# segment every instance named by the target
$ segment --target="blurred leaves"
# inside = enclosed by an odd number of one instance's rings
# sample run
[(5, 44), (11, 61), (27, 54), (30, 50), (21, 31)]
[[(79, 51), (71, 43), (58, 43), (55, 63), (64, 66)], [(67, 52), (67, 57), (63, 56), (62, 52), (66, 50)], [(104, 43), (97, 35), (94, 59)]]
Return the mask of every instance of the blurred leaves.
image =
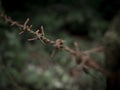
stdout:
[[(89, 69), (88, 73), (80, 72), (79, 78), (75, 79), (69, 75), (70, 69), (75, 67), (74, 57), (62, 50), (57, 52), (53, 58), (50, 58), (50, 55), (54, 48), (49, 45), (45, 45), (45, 46), (38, 41), (27, 42), (28, 37), (32, 35), (27, 34), (19, 36), (19, 28), (11, 27), (2, 20), (0, 18), (0, 43), (1, 41), (0, 52), (1, 56), (0, 57), (0, 71), (0, 90), (10, 90), (9, 87), (13, 90), (14, 87), (12, 86), (8, 76), (3, 72), (2, 63), (7, 67), (6, 72), (10, 73), (17, 83), (19, 83), (22, 88), (26, 90), (105, 90), (105, 77), (100, 73), (96, 71)], [(54, 0), (29, 0), (13, 1), (17, 3), (13, 4), (9, 4), (8, 0), (5, 7), (4, 3), (7, 0), (2, 0), (2, 4), (4, 8), (1, 7), (1, 0), (0, 3), (0, 10), (4, 9), (6, 13), (16, 20), (24, 22), (28, 16), (30, 19), (30, 23), (33, 24), (33, 29), (40, 28), (41, 25), (43, 25), (45, 29), (45, 32), (49, 38), (54, 40), (57, 38), (61, 38), (65, 40), (66, 45), (74, 48), (73, 42), (77, 41), (81, 50), (85, 50), (95, 46), (94, 42), (98, 42), (103, 36), (109, 24), (109, 22), (102, 17), (103, 13), (105, 16), (107, 12), (105, 13), (99, 11), (102, 5), (101, 3), (105, 0), (88, 1), (90, 0), (62, 0), (58, 1)], [(104, 53), (97, 53), (92, 55), (101, 65), (105, 66), (104, 57)], [(17, 4), (20, 1), (22, 8), (18, 8)], [(109, 38), (116, 38), (109, 33), (108, 35), (113, 36)]]

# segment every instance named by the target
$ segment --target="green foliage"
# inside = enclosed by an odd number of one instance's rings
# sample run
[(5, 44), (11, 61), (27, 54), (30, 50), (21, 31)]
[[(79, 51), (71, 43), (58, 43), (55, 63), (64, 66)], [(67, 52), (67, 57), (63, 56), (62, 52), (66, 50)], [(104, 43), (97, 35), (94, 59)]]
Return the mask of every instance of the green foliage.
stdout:
[[(69, 71), (75, 67), (74, 57), (62, 50), (57, 52), (53, 58), (50, 57), (50, 55), (54, 49), (51, 45), (43, 45), (40, 41), (36, 41), (28, 42), (27, 39), (33, 37), (35, 37), (30, 34), (18, 35), (20, 29), (11, 27), (10, 28), (8, 24), (4, 23), (4, 21), (0, 19), (0, 43), (1, 41), (0, 52), (1, 55), (0, 60), (0, 89), (3, 90), (12, 90), (15, 88), (13, 83), (9, 76), (9, 74), (10, 74), (15, 82), (16, 83), (23, 89), (20, 90), (105, 90), (106, 84), (105, 85), (106, 80), (104, 76), (100, 73), (91, 69), (88, 70), (88, 73), (82, 72), (80, 72), (80, 76), (77, 80), (70, 76)], [(73, 48), (74, 48), (73, 42), (77, 41), (81, 50), (86, 50), (91, 48), (95, 46), (93, 42), (88, 39), (92, 39), (97, 41), (93, 41), (96, 42), (101, 39), (101, 38), (104, 34), (109, 23), (101, 16), (103, 14), (98, 11), (99, 7), (102, 1), (100, 0), (93, 1), (85, 0), (75, 0), (77, 1), (71, 0), (62, 0), (58, 1), (54, 0), (36, 0), (36, 3), (34, 0), (30, 0), (29, 2), (24, 1), (24, 4), (26, 8), (22, 11), (17, 10), (12, 12), (6, 10), (6, 13), (16, 20), (20, 21), (24, 23), (25, 20), (28, 16), (30, 19), (30, 24), (33, 24), (33, 29), (36, 29), (36, 27), (40, 28), (41, 25), (43, 25), (45, 30), (46, 36), (47, 37), (53, 40), (57, 39), (55, 38), (60, 38), (65, 40), (65, 44)], [(104, 57), (103, 53), (98, 53), (92, 55), (97, 61), (99, 63), (104, 66), (105, 66)], [(79, 34), (78, 36), (74, 36), (73, 33)], [(70, 35), (69, 32), (73, 32)], [(1, 6), (0, 9), (1, 11)]]

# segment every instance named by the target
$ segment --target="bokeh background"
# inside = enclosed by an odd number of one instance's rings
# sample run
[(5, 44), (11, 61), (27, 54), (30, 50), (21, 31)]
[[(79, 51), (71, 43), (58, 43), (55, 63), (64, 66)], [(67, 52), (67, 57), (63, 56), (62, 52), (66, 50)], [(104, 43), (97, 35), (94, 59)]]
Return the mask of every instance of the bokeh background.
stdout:
[[(33, 35), (26, 33), (22, 35), (19, 35), (20, 29), (16, 27), (12, 27), (8, 24), (4, 22), (4, 20), (0, 18), (0, 90), (106, 90), (106, 77), (101, 73), (90, 68), (87, 72), (80, 72), (79, 78), (75, 79), (70, 75), (70, 71), (75, 67), (74, 57), (68, 53), (64, 51), (60, 51), (56, 53), (56, 54), (53, 58), (49, 57), (54, 49), (51, 45), (43, 45), (40, 41), (36, 41), (28, 42), (29, 38), (33, 37)], [(113, 18), (118, 12), (120, 8), (120, 0), (62, 0), (7, 0), (0, 0), (0, 12), (4, 12), (14, 20), (24, 24), (26, 18), (31, 18), (29, 23), (33, 25), (34, 30), (38, 28), (42, 25), (44, 26), (46, 38), (47, 37), (53, 40), (59, 38), (65, 40), (65, 44), (72, 48), (75, 41), (79, 43), (80, 50), (87, 50), (103, 44), (102, 42), (104, 37), (104, 35), (107, 31)], [(99, 64), (105, 66), (105, 60), (104, 53), (96, 53), (92, 55)]]

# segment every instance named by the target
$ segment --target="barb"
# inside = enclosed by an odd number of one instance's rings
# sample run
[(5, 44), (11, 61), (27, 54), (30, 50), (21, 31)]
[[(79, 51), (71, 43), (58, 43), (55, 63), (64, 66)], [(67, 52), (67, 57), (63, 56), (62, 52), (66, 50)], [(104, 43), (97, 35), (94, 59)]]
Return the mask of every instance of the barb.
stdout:
[[(52, 44), (53, 47), (55, 47), (55, 49), (60, 50), (62, 49), (68, 52), (72, 55), (75, 56), (76, 60), (75, 61), (79, 69), (79, 70), (88, 69), (88, 67), (92, 68), (101, 72), (106, 75), (106, 74), (108, 71), (102, 68), (99, 64), (94, 61), (95, 60), (91, 58), (90, 54), (93, 53), (101, 51), (103, 51), (103, 48), (99, 47), (89, 50), (85, 51), (80, 51), (79, 47), (77, 42), (74, 43), (75, 48), (73, 49), (72, 49), (66, 45), (63, 43), (65, 43), (64, 40), (61, 39), (51, 40), (49, 38), (45, 37), (44, 29), (42, 25), (39, 30), (38, 28), (36, 31), (32, 30), (32, 25), (28, 25), (30, 19), (28, 17), (27, 20), (23, 23), (25, 24), (21, 24), (18, 22), (13, 20), (9, 17), (3, 13), (0, 13), (0, 18), (3, 18), (5, 22), (6, 22), (12, 25), (13, 26), (17, 26), (17, 27), (22, 29), (22, 31), (18, 34), (23, 34), (24, 32), (28, 32), (34, 35), (36, 37), (29, 39), (28, 40), (28, 41), (39, 40), (44, 44)], [(56, 52), (53, 52), (52, 56), (54, 56)]]

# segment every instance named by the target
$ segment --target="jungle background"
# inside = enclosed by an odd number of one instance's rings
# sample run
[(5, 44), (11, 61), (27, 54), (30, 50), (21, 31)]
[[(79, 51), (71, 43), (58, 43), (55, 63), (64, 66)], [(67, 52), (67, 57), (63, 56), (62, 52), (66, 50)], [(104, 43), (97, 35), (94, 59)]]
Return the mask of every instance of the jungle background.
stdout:
[[(70, 74), (70, 70), (75, 67), (74, 60), (73, 62), (74, 57), (68, 53), (64, 51), (60, 51), (56, 53), (56, 55), (52, 58), (50, 57), (51, 53), (54, 49), (51, 45), (43, 45), (39, 40), (28, 42), (29, 38), (33, 37), (32, 35), (27, 33), (21, 35), (17, 34), (21, 31), (16, 27), (12, 27), (8, 24), (2, 19), (0, 17), (0, 90), (107, 90), (106, 78), (103, 74), (90, 68), (87, 72), (80, 72), (79, 78), (75, 79)], [(34, 29), (39, 28), (42, 24), (44, 27), (46, 36), (54, 40), (58, 38), (64, 39), (66, 44), (72, 48), (75, 41), (77, 41), (81, 50), (85, 50), (93, 48), (100, 45), (104, 45), (107, 41), (105, 38), (106, 33), (110, 31), (109, 28), (111, 25), (113, 18), (118, 14), (120, 7), (120, 0), (62, 0), (7, 0), (0, 0), (0, 12), (4, 12), (14, 20), (24, 24), (26, 18), (30, 18), (30, 24), (32, 24)], [(98, 63), (104, 67), (106, 67), (106, 57), (103, 51), (99, 53), (92, 54), (92, 55)], [(120, 47), (119, 43), (118, 46), (116, 47)], [(112, 37), (112, 33), (111, 35), (110, 37)]]

